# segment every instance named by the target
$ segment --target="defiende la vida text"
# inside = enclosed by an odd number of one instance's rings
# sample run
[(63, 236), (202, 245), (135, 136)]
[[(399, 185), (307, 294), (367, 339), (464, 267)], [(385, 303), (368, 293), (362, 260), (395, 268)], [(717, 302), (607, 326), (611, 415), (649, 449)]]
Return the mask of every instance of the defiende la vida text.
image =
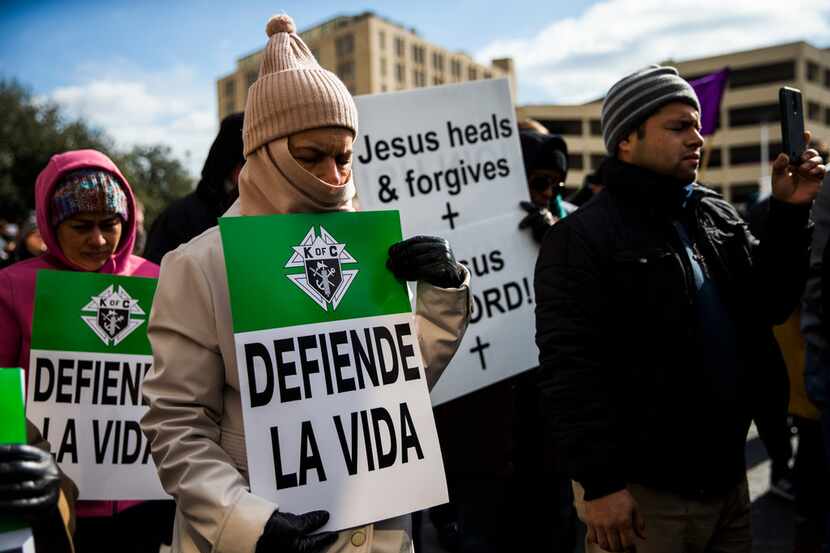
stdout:
[[(279, 401), (285, 403), (312, 398), (315, 392), (330, 395), (394, 384), (402, 376), (405, 381), (418, 380), (420, 376), (413, 345), (404, 341), (412, 336), (410, 323), (399, 323), (390, 328), (381, 325), (364, 328), (360, 330), (355, 329), (288, 337), (274, 340), (269, 343), (251, 342), (243, 345), (245, 369), (248, 377), (250, 406), (254, 408), (267, 405), (273, 400), (276, 388)], [(323, 386), (314, 387), (312, 375), (323, 373)], [(354, 371), (352, 375), (346, 374), (349, 367)], [(257, 364), (263, 369), (257, 371)]]

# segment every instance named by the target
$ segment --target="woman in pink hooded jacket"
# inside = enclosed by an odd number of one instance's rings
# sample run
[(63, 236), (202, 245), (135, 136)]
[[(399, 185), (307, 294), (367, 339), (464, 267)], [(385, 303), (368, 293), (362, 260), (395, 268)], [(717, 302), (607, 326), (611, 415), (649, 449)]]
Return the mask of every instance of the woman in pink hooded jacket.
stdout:
[[(80, 150), (54, 155), (35, 181), (37, 224), (47, 249), (43, 255), (14, 264), (0, 271), (0, 367), (20, 367), (28, 371), (36, 277), (39, 270), (66, 270), (149, 277), (158, 277), (159, 267), (155, 264), (132, 254), (136, 233), (136, 200), (127, 181), (113, 162), (105, 155), (94, 150)], [(142, 551), (139, 545), (149, 539), (150, 528), (135, 525), (138, 520), (157, 519), (168, 525), (172, 524), (173, 509), (164, 502), (146, 502), (140, 505), (134, 501), (79, 501), (76, 507), (78, 522), (75, 540), (79, 551)], [(120, 531), (132, 527), (139, 529), (128, 534)], [(119, 541), (107, 544), (111, 537)]]

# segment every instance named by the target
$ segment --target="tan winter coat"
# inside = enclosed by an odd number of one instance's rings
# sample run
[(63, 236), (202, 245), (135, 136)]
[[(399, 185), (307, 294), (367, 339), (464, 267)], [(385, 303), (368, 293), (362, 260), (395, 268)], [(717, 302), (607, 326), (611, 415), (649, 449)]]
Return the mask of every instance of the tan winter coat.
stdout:
[[(165, 256), (148, 326), (155, 364), (143, 383), (143, 391), (151, 406), (140, 424), (151, 443), (152, 452), (164, 489), (178, 501), (172, 548), (173, 553), (252, 553), (267, 521), (277, 505), (249, 492), (243, 425), (227, 279), (219, 230), (215, 227)], [(416, 312), (417, 330), (429, 385), (433, 385), (451, 359), (465, 331), (470, 313), (469, 275), (460, 289), (443, 289), (419, 282)], [(411, 542), (402, 524), (384, 522), (342, 532), (330, 552), (398, 553), (411, 550)]]

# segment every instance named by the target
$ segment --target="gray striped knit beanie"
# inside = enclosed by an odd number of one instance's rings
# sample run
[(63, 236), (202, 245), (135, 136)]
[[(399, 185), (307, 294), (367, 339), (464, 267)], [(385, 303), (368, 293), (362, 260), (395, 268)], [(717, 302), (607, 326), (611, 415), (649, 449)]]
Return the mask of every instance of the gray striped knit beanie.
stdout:
[(618, 144), (637, 126), (666, 104), (677, 101), (688, 103), (700, 111), (700, 105), (696, 93), (689, 83), (679, 76), (675, 67), (652, 65), (625, 77), (611, 87), (604, 100), (601, 115), (601, 124), (604, 143), (609, 154), (615, 157)]
[(320, 66), (307, 46), (297, 33), (292, 18), (286, 15), (271, 16), (266, 27), (266, 32), (269, 38), (260, 66), (258, 78), (249, 88), (244, 115), (243, 132), (244, 154), (248, 155), (268, 142), (302, 131), (328, 126), (345, 127), (357, 134), (358, 116), (356, 106), (348, 89), (336, 75)]

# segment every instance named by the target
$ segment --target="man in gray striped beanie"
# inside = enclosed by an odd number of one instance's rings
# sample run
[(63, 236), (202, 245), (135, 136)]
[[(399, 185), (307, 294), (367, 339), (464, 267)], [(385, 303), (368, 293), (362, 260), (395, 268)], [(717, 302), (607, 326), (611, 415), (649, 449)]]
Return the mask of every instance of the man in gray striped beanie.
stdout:
[(700, 113), (700, 103), (694, 90), (689, 83), (680, 77), (675, 67), (652, 65), (627, 76), (611, 87), (604, 101), (601, 114), (601, 123), (604, 143), (610, 156), (616, 156), (619, 143), (636, 130), (653, 114), (668, 103), (681, 102), (689, 105)]
[(572, 480), (577, 513), (586, 526), (586, 552), (688, 553), (693, 551), (752, 552), (751, 514), (744, 451), (750, 420), (764, 410), (775, 409), (779, 401), (770, 359), (780, 355), (770, 326), (782, 323), (795, 308), (804, 288), (810, 241), (809, 211), (827, 169), (812, 148), (793, 161), (781, 153), (772, 165), (772, 193), (767, 224), (759, 240), (748, 232), (736, 209), (716, 193), (695, 183), (703, 145), (698, 97), (674, 68), (653, 66), (624, 77), (607, 93), (602, 110), (602, 133), (609, 156), (602, 164), (604, 190), (545, 233), (535, 270), (536, 339), (540, 357), (538, 385), (549, 414), (559, 462)]

